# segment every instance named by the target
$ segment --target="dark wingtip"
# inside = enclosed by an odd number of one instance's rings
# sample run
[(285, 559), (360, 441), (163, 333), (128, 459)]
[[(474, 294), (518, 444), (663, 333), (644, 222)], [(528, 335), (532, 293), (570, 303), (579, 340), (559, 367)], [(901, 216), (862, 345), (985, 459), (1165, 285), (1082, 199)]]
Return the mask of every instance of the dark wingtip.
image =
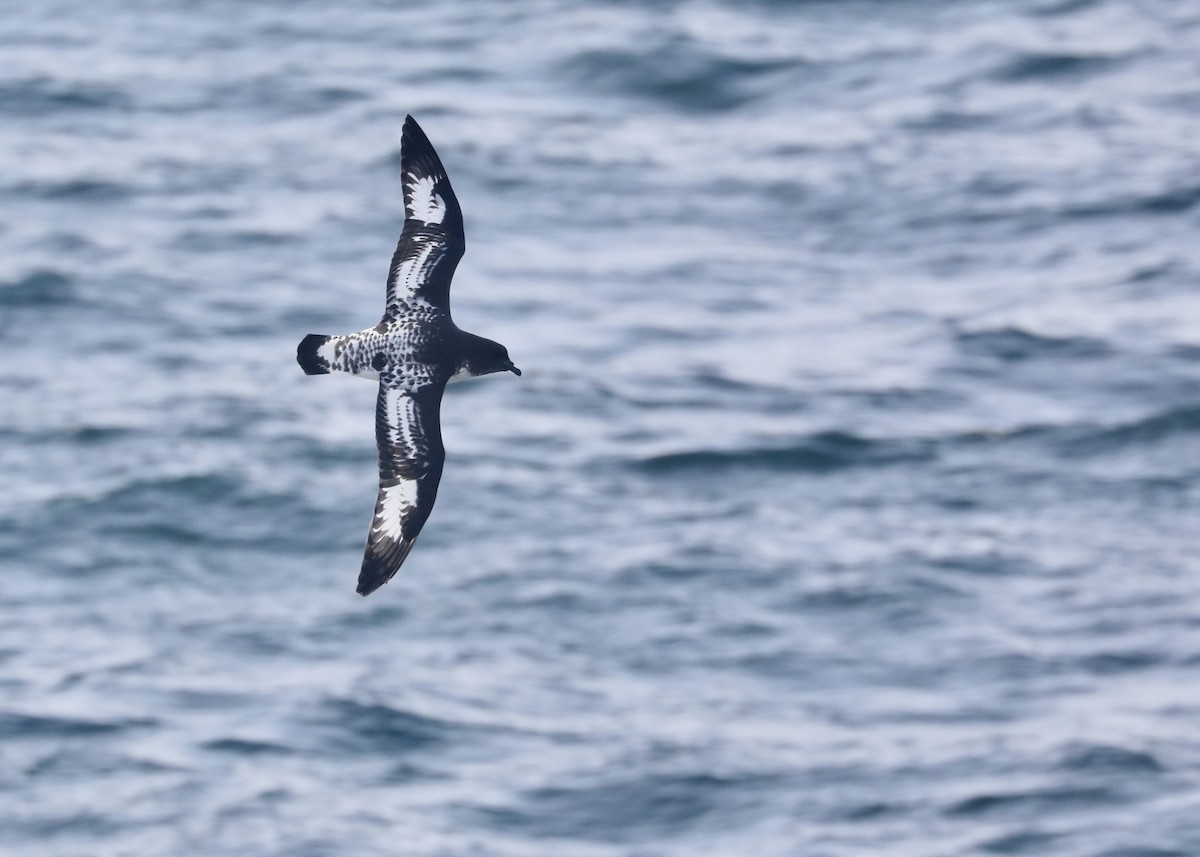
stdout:
[(358, 581), (356, 589), (357, 594), (366, 597), (380, 588), (389, 580), (391, 575), (381, 576), (376, 574), (368, 578), (365, 569)]
[(364, 561), (357, 583), (356, 592), (363, 597), (371, 594), (388, 582), (395, 573), (396, 569), (389, 570), (382, 564), (368, 556)]
[(423, 147), (433, 148), (427, 136), (417, 121), (411, 115), (407, 115), (402, 128), (402, 145), (409, 144), (414, 142)]
[(387, 540), (377, 553), (369, 547), (363, 561), (356, 589), (357, 593), (365, 597), (386, 584), (397, 572), (410, 552), (416, 539), (403, 539), (398, 542)]

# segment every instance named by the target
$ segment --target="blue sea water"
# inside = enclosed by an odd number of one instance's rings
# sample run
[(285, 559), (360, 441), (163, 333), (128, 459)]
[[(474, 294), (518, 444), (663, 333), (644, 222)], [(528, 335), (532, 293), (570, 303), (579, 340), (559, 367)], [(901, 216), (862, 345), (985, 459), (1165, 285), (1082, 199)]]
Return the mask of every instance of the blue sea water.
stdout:
[[(5, 6), (0, 33), (0, 853), (17, 857), (413, 855), (417, 857), (986, 857), (1196, 857), (1200, 837), (1200, 6), (1164, 0), (506, 3), (53, 0)], [(353, 590), (375, 492), (372, 385), (344, 377), (305, 378), (293, 360), (299, 338), (374, 324), (400, 219), (398, 140), (406, 112), (420, 119), (445, 161), (466, 215), (468, 246), (452, 295), (461, 326), (505, 343), (525, 374), (456, 385), (442, 407), (448, 459), (436, 510), (400, 575), (366, 601)]]

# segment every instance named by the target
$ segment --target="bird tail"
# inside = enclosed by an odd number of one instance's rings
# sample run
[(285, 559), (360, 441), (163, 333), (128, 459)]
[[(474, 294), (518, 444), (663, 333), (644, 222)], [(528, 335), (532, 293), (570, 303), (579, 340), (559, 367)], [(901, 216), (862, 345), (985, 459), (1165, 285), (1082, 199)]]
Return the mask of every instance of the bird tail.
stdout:
[(308, 334), (299, 344), (297, 348), (297, 362), (307, 375), (329, 374), (330, 370), (329, 363), (318, 351), (330, 340), (330, 336), (315, 334)]

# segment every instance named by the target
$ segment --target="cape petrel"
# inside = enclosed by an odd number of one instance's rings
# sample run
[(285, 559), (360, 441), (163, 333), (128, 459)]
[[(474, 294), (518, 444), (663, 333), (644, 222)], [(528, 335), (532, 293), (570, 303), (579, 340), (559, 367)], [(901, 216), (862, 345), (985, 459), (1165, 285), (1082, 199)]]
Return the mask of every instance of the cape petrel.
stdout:
[(450, 317), (449, 292), (453, 273), (465, 250), (462, 212), (437, 153), (413, 117), (408, 116), (403, 127), (401, 165), (405, 220), (388, 274), (385, 313), (376, 326), (343, 336), (307, 335), (298, 346), (296, 359), (307, 375), (339, 371), (380, 382), (375, 413), (380, 485), (356, 592), (366, 596), (387, 582), (405, 561), (434, 504), (445, 457), (440, 425), (440, 403), (447, 382), (503, 371), (521, 374), (501, 344), (460, 330)]

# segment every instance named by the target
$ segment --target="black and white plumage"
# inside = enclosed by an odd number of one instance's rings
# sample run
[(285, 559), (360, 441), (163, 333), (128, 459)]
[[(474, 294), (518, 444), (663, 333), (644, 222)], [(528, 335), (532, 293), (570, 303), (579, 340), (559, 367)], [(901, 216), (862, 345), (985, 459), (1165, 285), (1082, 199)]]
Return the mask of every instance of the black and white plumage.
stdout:
[(403, 128), (401, 165), (405, 220), (389, 271), (384, 318), (372, 328), (342, 336), (307, 335), (297, 348), (297, 360), (307, 375), (343, 372), (379, 381), (376, 415), (380, 486), (356, 591), (365, 596), (389, 581), (405, 560), (433, 507), (445, 458), (440, 425), (440, 406), (445, 385), (450, 381), (503, 371), (520, 374), (501, 344), (459, 330), (451, 318), (448, 295), (453, 273), (465, 250), (462, 213), (438, 155), (413, 118), (408, 116)]

